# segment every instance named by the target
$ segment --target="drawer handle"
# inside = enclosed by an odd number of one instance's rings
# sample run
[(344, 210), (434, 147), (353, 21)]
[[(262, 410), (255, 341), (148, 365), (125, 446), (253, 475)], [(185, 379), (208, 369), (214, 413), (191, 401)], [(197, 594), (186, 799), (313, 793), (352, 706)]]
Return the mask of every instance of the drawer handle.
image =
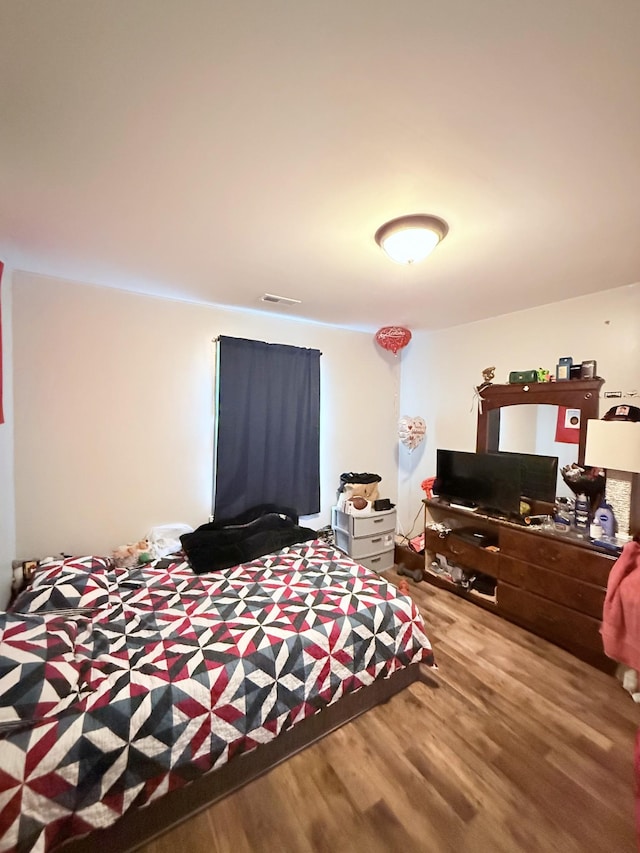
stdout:
[(371, 541), (373, 543), (381, 542), (382, 541), (382, 537), (374, 537), (376, 538), (372, 538)]
[(379, 555), (378, 557), (371, 558), (371, 562), (373, 563), (378, 562), (382, 559)]
[(374, 518), (373, 521), (374, 524), (380, 523), (384, 521), (384, 518)]

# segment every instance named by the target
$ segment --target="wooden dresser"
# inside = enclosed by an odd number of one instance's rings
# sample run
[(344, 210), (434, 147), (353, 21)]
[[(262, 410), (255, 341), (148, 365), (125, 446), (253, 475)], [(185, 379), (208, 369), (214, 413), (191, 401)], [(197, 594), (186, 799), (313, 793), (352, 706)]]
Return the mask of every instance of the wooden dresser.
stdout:
[[(463, 596), (573, 653), (579, 658), (607, 672), (615, 671), (615, 663), (604, 655), (599, 631), (608, 577), (616, 558), (593, 547), (588, 540), (496, 519), (453, 507), (434, 499), (424, 501), (426, 509), (425, 534), (425, 580)], [(453, 582), (441, 571), (442, 558), (465, 571), (465, 580), (479, 572), (496, 582), (493, 594), (481, 593)], [(433, 529), (431, 524), (440, 524), (452, 532)]]

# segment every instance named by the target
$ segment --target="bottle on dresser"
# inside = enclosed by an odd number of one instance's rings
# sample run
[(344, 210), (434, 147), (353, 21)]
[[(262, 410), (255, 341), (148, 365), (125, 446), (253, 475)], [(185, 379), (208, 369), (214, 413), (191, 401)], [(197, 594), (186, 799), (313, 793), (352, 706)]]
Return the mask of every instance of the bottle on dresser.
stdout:
[(603, 536), (609, 538), (613, 538), (615, 534), (615, 517), (611, 505), (603, 502), (597, 510), (594, 516), (594, 521), (601, 526)]
[(582, 493), (576, 496), (574, 511), (574, 522), (576, 530), (581, 532), (589, 530), (589, 503), (585, 494)]

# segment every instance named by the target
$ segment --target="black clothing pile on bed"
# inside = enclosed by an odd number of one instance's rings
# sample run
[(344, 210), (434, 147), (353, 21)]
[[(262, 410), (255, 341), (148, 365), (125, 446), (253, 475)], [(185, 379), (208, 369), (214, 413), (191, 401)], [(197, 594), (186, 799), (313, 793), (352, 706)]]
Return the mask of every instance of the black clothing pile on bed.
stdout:
[(279, 511), (266, 511), (260, 506), (233, 519), (217, 521), (202, 525), (195, 530), (180, 537), (181, 543), (193, 571), (198, 574), (232, 567), (278, 551), (285, 547), (317, 538), (317, 531), (298, 525), (295, 511), (285, 508)]

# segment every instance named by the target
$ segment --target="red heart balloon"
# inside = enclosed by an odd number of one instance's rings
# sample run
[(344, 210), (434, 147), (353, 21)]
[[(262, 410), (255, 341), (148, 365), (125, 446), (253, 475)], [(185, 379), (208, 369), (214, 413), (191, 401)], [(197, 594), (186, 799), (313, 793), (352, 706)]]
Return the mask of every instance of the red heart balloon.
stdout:
[(395, 356), (400, 349), (405, 347), (410, 341), (412, 336), (410, 330), (406, 328), (397, 326), (388, 326), (380, 329), (375, 336), (377, 343), (385, 349), (392, 351)]

